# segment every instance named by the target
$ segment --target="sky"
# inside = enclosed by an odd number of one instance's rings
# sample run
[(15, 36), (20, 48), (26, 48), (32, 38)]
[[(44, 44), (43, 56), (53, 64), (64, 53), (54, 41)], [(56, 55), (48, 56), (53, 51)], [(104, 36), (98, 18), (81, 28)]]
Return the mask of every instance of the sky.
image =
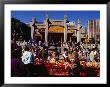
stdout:
[(32, 20), (32, 17), (36, 17), (36, 20), (39, 22), (43, 22), (45, 18), (45, 15), (48, 14), (48, 16), (50, 19), (54, 19), (63, 20), (64, 19), (64, 15), (67, 15), (68, 21), (74, 21), (76, 23), (78, 18), (80, 18), (81, 22), (83, 26), (86, 26), (87, 20), (90, 20), (88, 19), (92, 20), (96, 19), (100, 19), (100, 11), (11, 11), (11, 17), (13, 17), (19, 19), (21, 22), (28, 23)]

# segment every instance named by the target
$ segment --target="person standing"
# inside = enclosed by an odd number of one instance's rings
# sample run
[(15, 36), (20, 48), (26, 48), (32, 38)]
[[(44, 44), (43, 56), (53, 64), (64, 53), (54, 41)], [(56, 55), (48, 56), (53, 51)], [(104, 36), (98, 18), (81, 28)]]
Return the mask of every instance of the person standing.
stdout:
[(39, 41), (39, 45), (40, 47), (42, 42), (40, 41)]
[(48, 59), (48, 48), (46, 46), (43, 46), (42, 50), (41, 48), (41, 55), (43, 60), (44, 60)]
[(17, 49), (16, 49), (12, 52), (11, 53), (11, 76), (14, 77), (21, 77), (25, 76), (25, 70), (24, 72), (25, 68), (25, 67), (21, 59), (22, 49), (19, 45)]
[(67, 62), (68, 60), (68, 49), (66, 48), (64, 48), (64, 53), (62, 55), (65, 61)]
[(93, 62), (94, 60), (94, 53), (93, 48), (90, 53), (90, 61)]
[(24, 63), (26, 72), (27, 74), (27, 76), (33, 76), (34, 70), (34, 57), (32, 53), (32, 52), (29, 51), (29, 46), (28, 48), (26, 45), (25, 50), (22, 56), (22, 62)]

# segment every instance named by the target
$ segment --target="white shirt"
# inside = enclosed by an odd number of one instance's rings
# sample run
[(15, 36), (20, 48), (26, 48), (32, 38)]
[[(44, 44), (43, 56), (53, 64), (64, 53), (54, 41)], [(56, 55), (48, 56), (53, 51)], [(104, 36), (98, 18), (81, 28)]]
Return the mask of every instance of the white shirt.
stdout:
[(94, 55), (98, 54), (97, 53), (97, 51), (94, 51)]
[(22, 62), (25, 64), (33, 63), (33, 56), (31, 52), (27, 51), (26, 50), (23, 54), (22, 58)]
[(90, 60), (93, 61), (94, 61), (94, 53), (95, 52), (91, 51), (90, 56)]
[(65, 58), (69, 57), (64, 53), (63, 56)]
[(39, 41), (39, 45), (41, 45), (41, 41)]

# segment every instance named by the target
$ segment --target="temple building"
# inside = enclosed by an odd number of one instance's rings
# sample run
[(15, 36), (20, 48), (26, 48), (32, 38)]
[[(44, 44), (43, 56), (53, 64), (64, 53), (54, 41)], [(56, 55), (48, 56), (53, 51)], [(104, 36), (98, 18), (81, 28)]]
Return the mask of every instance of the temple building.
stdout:
[(65, 42), (70, 41), (80, 42), (83, 38), (84, 38), (86, 37), (81, 35), (81, 31), (82, 27), (80, 19), (77, 20), (77, 23), (73, 22), (69, 22), (66, 15), (64, 15), (64, 19), (62, 20), (53, 20), (48, 18), (48, 15), (46, 15), (46, 17), (44, 21), (45, 22), (38, 22), (35, 17), (33, 17), (31, 23), (30, 21), (29, 25), (31, 28), (31, 39), (33, 39), (39, 41), (39, 40), (41, 41), (45, 41), (45, 44), (46, 42), (48, 46), (48, 42), (52, 42), (56, 43), (60, 41), (61, 42), (67, 43)]

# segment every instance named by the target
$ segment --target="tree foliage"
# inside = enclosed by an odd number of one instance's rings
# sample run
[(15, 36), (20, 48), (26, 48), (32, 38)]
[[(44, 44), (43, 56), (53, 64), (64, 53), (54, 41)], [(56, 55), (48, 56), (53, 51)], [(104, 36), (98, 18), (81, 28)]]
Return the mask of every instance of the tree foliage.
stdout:
[(30, 36), (31, 31), (30, 27), (24, 23), (19, 20), (15, 18), (11, 18), (11, 39), (14, 39), (18, 41), (19, 40), (23, 40), (21, 41), (25, 40), (26, 40), (26, 41), (30, 39), (31, 35)]

